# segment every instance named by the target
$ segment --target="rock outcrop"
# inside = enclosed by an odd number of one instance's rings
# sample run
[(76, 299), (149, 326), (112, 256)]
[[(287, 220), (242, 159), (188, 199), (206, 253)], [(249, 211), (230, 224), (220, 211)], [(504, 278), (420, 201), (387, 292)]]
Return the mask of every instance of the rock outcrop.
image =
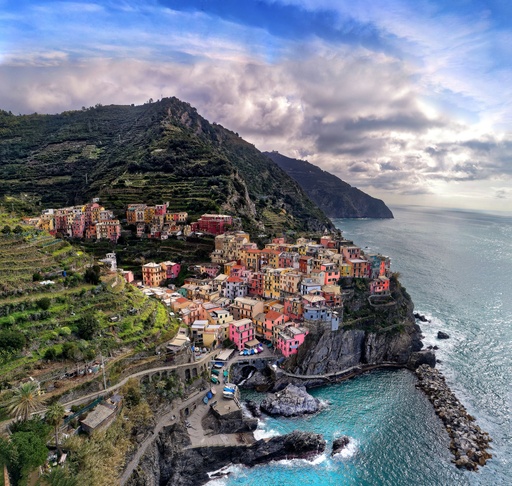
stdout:
[(347, 447), (350, 442), (350, 438), (346, 436), (342, 436), (337, 438), (333, 441), (333, 443), (331, 455), (334, 455), (339, 453), (344, 449)]
[(283, 390), (272, 394), (268, 394), (266, 398), (261, 402), (260, 406), (261, 410), (270, 415), (283, 416), (287, 417), (315, 413), (321, 409), (320, 401), (308, 394), (305, 387), (290, 384)]
[(423, 364), (416, 371), (419, 380), (418, 387), (423, 390), (433, 405), (436, 413), (441, 419), (451, 439), (450, 449), (455, 457), (454, 461), (457, 467), (473, 470), (477, 470), (479, 466), (484, 466), (492, 456), (487, 450), (491, 441), (489, 434), (481, 430), (479, 426), (475, 424), (475, 419), (467, 413), (466, 409), (455, 396), (446, 383), (443, 375), (437, 370)]
[(438, 331), (437, 338), (442, 340), (449, 339), (450, 337), (448, 334), (442, 331)]
[(231, 464), (242, 464), (249, 467), (277, 460), (296, 458), (311, 458), (325, 451), (325, 441), (320, 434), (296, 431), (286, 435), (258, 441), (249, 446), (238, 445), (220, 447), (188, 448), (190, 442), (185, 428), (180, 425), (174, 425), (161, 432), (154, 444), (143, 457), (139, 466), (127, 483), (128, 486), (196, 486), (204, 484), (210, 480), (209, 472), (216, 471)]
[(392, 277), (391, 303), (381, 306), (372, 306), (368, 301), (369, 292), (365, 290), (356, 290), (352, 296), (345, 299), (343, 326), (337, 331), (331, 331), (330, 327), (306, 323), (310, 331), (303, 345), (299, 348), (299, 352), (285, 363), (286, 370), (296, 375), (325, 375), (362, 365), (378, 365), (384, 363), (393, 363), (414, 368), (413, 364), (409, 364), (412, 354), (421, 350), (421, 330), (415, 322), (413, 314), (413, 304), (408, 294), (396, 279)]

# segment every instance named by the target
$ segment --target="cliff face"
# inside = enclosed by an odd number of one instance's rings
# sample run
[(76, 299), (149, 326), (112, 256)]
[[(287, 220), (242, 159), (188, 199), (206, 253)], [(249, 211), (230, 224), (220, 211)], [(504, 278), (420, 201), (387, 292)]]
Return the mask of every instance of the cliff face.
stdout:
[(390, 298), (372, 305), (368, 300), (368, 291), (363, 287), (345, 295), (344, 312), (344, 325), (336, 332), (321, 326), (310, 326), (310, 332), (297, 355), (286, 363), (287, 370), (295, 374), (312, 375), (319, 375), (337, 372), (354, 366), (365, 365), (376, 365), (389, 362), (406, 365), (410, 362), (412, 356), (421, 349), (421, 331), (413, 316), (413, 304), (409, 296), (396, 279), (392, 279), (392, 292)]
[(393, 214), (382, 200), (373, 197), (354, 187), (333, 175), (306, 161), (290, 158), (282, 155), (277, 152), (265, 152), (266, 155), (278, 165), (301, 186), (311, 199), (331, 218), (393, 218)]

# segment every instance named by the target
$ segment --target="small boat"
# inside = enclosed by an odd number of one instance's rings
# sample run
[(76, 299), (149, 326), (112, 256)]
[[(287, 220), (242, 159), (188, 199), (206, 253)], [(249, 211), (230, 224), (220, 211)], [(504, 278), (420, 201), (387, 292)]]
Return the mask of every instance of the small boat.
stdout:
[(228, 376), (228, 370), (224, 370), (223, 372), (223, 376), (226, 377)]
[(211, 382), (215, 384), (219, 384), (219, 381), (217, 377), (213, 375), (211, 377)]
[(214, 375), (218, 376), (220, 373), (221, 372), (217, 369), (213, 369), (212, 368), (211, 373)]
[(203, 403), (206, 404), (208, 404), (209, 400), (208, 396), (205, 396), (203, 399)]
[(213, 395), (217, 394), (216, 393), (216, 390), (213, 388), (211, 388), (210, 391), (212, 394)]
[(211, 399), (213, 397), (213, 393), (210, 391), (208, 391), (206, 397), (207, 399)]

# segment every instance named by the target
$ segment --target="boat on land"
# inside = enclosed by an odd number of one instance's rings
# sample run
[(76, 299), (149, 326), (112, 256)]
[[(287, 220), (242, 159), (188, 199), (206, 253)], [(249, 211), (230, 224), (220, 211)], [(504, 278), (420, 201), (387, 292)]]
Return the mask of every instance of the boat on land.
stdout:
[(237, 385), (229, 383), (228, 383), (224, 385), (223, 390), (223, 394), (224, 398), (231, 399), (238, 398), (239, 392)]

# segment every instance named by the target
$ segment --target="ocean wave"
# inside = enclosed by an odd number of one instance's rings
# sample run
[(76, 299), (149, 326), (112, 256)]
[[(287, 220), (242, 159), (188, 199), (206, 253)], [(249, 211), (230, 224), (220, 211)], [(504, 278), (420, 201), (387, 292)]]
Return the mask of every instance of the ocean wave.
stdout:
[(347, 446), (343, 448), (340, 452), (333, 455), (333, 458), (338, 459), (346, 459), (351, 458), (357, 454), (358, 448), (357, 442), (354, 438), (350, 437), (349, 438), (349, 442)]
[(264, 420), (259, 419), (258, 421), (258, 425), (257, 429), (253, 432), (254, 438), (257, 440), (265, 439), (278, 436), (281, 435), (277, 430), (271, 429), (266, 429), (266, 421)]
[(327, 457), (326, 453), (324, 453), (311, 459), (304, 459), (298, 458), (290, 459), (286, 459), (275, 461), (277, 464), (282, 465), (287, 467), (308, 466), (316, 466), (321, 464), (327, 461)]
[(243, 468), (239, 466), (229, 465), (221, 468), (217, 470), (213, 471), (207, 473), (210, 478), (217, 475), (225, 475), (221, 477), (216, 477), (212, 479), (205, 484), (208, 486), (226, 486), (228, 483), (228, 475), (239, 473)]

